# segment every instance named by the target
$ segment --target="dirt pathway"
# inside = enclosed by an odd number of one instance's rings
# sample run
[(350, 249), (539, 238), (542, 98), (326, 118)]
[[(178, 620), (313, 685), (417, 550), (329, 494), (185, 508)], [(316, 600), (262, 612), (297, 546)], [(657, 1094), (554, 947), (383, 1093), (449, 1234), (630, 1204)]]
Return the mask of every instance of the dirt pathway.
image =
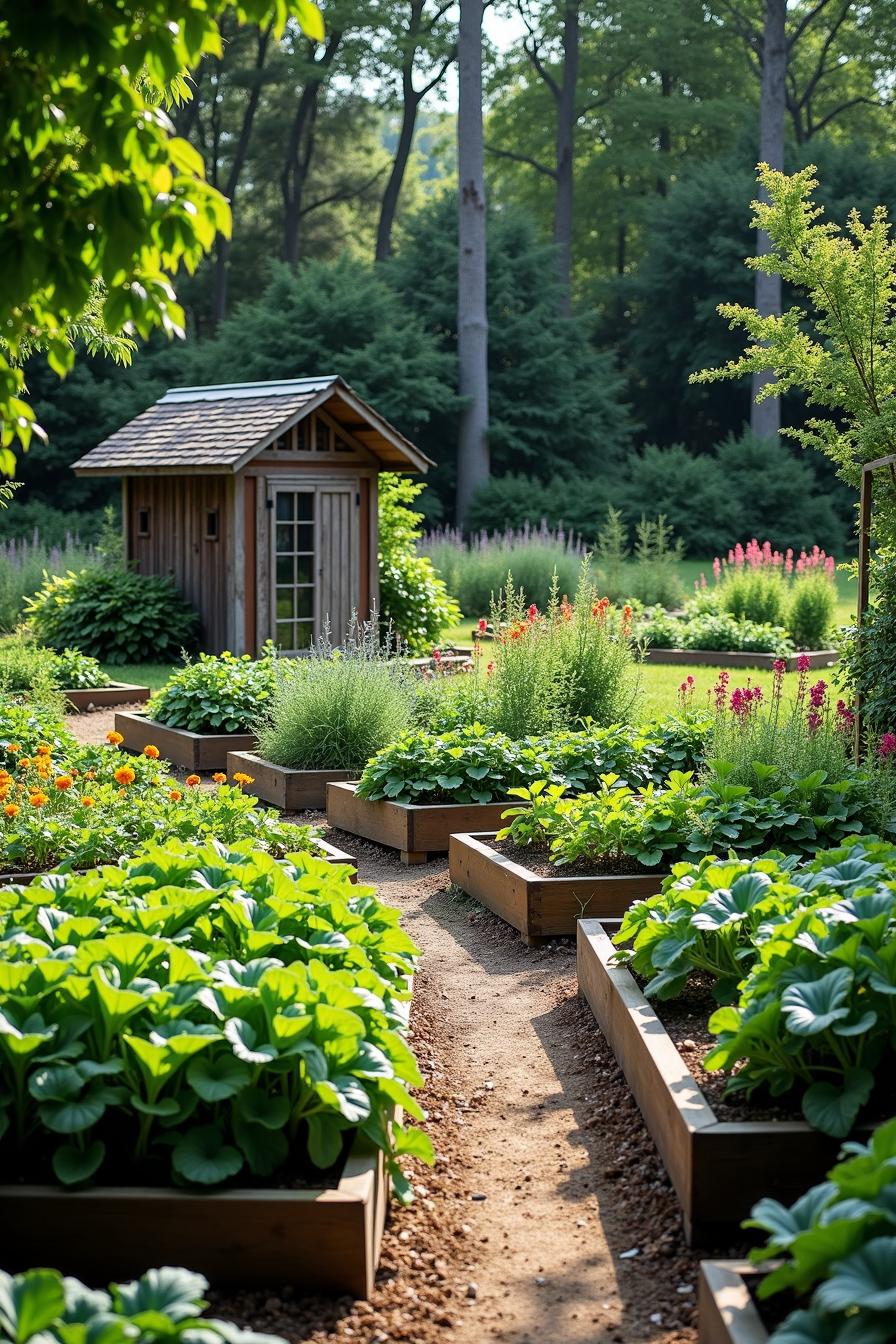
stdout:
[[(394, 853), (336, 831), (332, 839), (358, 857), (360, 880), (376, 885), (383, 900), (402, 909), (405, 926), (423, 950), (412, 1015), (413, 1042), (427, 1082), (422, 1100), (438, 1158), (434, 1170), (415, 1169), (416, 1203), (392, 1212), (385, 1239), (377, 1288), (370, 1304), (293, 1298), (289, 1289), (216, 1298), (215, 1309), (252, 1328), (284, 1335), (296, 1344), (354, 1340), (366, 1344), (452, 1344), (647, 1344), (692, 1344), (697, 1259), (683, 1248), (677, 1205), (623, 1079), (588, 1010), (576, 996), (574, 945), (565, 941), (529, 950), (515, 932), (450, 887), (444, 860), (413, 869), (402, 867)], [(113, 717), (99, 713), (70, 720), (78, 737), (101, 740)]]

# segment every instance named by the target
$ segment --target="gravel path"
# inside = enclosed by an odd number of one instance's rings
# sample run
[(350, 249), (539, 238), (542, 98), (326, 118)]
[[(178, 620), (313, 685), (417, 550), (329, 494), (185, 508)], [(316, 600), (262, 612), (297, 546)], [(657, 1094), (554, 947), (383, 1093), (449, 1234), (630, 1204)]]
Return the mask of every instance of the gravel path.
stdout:
[[(513, 930), (449, 886), (445, 860), (405, 869), (393, 852), (334, 830), (331, 838), (358, 858), (360, 880), (376, 885), (382, 899), (402, 909), (405, 926), (423, 950), (412, 1015), (413, 1042), (427, 1081), (422, 1098), (437, 1156), (435, 1169), (415, 1169), (416, 1201), (410, 1209), (393, 1208), (387, 1229), (376, 1290), (370, 1303), (294, 1298), (288, 1288), (216, 1297), (214, 1310), (255, 1329), (283, 1334), (296, 1344), (324, 1344), (352, 1340), (368, 1344), (500, 1341), (504, 1344), (693, 1344), (697, 1257), (684, 1248), (678, 1206), (612, 1055), (576, 991), (574, 947), (569, 940), (530, 950)], [(113, 720), (100, 711), (69, 720), (78, 736), (100, 741)]]

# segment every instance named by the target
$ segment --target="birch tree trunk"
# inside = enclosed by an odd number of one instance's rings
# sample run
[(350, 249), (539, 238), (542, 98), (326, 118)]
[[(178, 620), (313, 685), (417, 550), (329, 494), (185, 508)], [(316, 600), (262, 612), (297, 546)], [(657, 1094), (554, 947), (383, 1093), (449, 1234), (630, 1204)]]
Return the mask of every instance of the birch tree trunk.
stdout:
[[(760, 161), (783, 172), (786, 105), (787, 45), (786, 32), (786, 0), (765, 0), (763, 36), (760, 117)], [(781, 416), (779, 396), (770, 397), (757, 405), (755, 399), (759, 391), (774, 379), (770, 372), (752, 375), (751, 430), (762, 438), (776, 437), (780, 430)], [(782, 308), (781, 278), (757, 271), (755, 277), (755, 306), (761, 315), (780, 315)], [(761, 230), (757, 232), (757, 256), (766, 256), (770, 249), (770, 241), (766, 233)]]
[(458, 362), (459, 392), (464, 401), (460, 414), (457, 471), (457, 524), (462, 528), (475, 489), (488, 480), (490, 470), (488, 436), (488, 328), (486, 304), (486, 224), (482, 92), (482, 34), (483, 0), (460, 0), (458, 116), (459, 245), (458, 282)]

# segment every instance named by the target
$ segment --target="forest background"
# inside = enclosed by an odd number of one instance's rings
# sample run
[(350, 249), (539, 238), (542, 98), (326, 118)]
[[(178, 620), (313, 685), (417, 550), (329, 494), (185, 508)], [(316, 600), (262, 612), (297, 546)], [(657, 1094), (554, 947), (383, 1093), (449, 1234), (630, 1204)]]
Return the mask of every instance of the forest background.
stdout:
[[(756, 247), (749, 225), (759, 141), (764, 0), (523, 0), (494, 7), (488, 26), (485, 105), (491, 482), (477, 493), (467, 527), (516, 526), (545, 519), (593, 539), (611, 503), (631, 521), (663, 511), (691, 552), (705, 556), (749, 532), (783, 546), (817, 544), (841, 553), (850, 546), (854, 500), (823, 457), (750, 432), (750, 385), (688, 385), (689, 373), (736, 356), (740, 341), (715, 312), (719, 301), (752, 302), (754, 281), (742, 262)], [(455, 131), (457, 11), (442, 0), (333, 0), (325, 6), (326, 42), (223, 22), (224, 56), (206, 58), (192, 74), (195, 96), (175, 112), (176, 129), (200, 150), (209, 180), (233, 202), (233, 233), (177, 291), (190, 317), (186, 342), (152, 337), (125, 368), (83, 351), (64, 382), (37, 360), (26, 368), (27, 385), (50, 441), (20, 458), (16, 508), (2, 516), (3, 534), (93, 535), (98, 512), (118, 494), (115, 481), (76, 480), (66, 468), (75, 458), (149, 405), (170, 386), (338, 373), (438, 463), (421, 502), (431, 523), (453, 522), (459, 408), (456, 361), (457, 211)], [(787, 3), (786, 170), (817, 164), (820, 202), (839, 223), (853, 206), (867, 217), (877, 202), (896, 209), (896, 158), (893, 154), (896, 6), (833, 0)], [(781, 405), (784, 425), (800, 424), (806, 408), (792, 395)]]

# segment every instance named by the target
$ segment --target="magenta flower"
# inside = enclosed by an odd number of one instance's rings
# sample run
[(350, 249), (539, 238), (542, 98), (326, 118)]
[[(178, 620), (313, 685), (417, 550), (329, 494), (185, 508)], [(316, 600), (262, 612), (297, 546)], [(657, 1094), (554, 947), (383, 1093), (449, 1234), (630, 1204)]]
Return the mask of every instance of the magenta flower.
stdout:
[(722, 563), (719, 557), (715, 557), (713, 564), (713, 571), (716, 582), (718, 582), (721, 576), (722, 568)]
[(886, 759), (896, 753), (896, 733), (889, 732), (882, 735), (878, 747), (878, 754), (882, 759)]
[(801, 673), (807, 672), (810, 667), (810, 660), (807, 654), (803, 653), (798, 656), (797, 661), (797, 670)]
[(824, 706), (827, 687), (827, 684), (821, 679), (810, 688), (810, 702), (813, 708), (820, 709)]
[(855, 714), (842, 699), (837, 701), (836, 714), (837, 729), (844, 733), (848, 733), (853, 730), (855, 723)]
[(781, 658), (777, 658), (773, 664), (773, 670), (776, 682), (780, 680), (786, 672), (787, 668), (787, 663), (785, 659)]
[(821, 725), (822, 721), (822, 715), (816, 708), (811, 708), (807, 715), (807, 725), (810, 732), (814, 734)]

